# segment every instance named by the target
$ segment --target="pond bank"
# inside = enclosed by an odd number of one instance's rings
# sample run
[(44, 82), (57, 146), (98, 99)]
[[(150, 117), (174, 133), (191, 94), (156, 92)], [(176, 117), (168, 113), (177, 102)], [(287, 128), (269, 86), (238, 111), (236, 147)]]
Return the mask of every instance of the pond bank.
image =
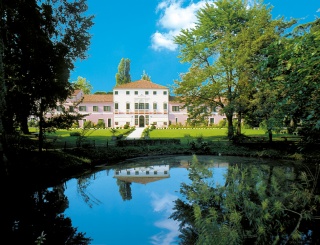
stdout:
[[(176, 154), (186, 154), (217, 155), (252, 157), (277, 159), (300, 160), (304, 160), (304, 156), (298, 152), (297, 146), (279, 142), (271, 144), (260, 143), (250, 144), (234, 144), (227, 142), (217, 142), (209, 144), (205, 142), (199, 142), (194, 144), (188, 145), (175, 144), (162, 146), (146, 146), (134, 147), (136, 146), (121, 147), (111, 146), (113, 147), (78, 148), (59, 150), (45, 151), (41, 153), (34, 151), (20, 151), (19, 154), (11, 154), (10, 158), (11, 162), (6, 169), (6, 173), (2, 173), (6, 178), (15, 180), (33, 182), (37, 183), (43, 180), (48, 183), (59, 183), (90, 170), (94, 169), (95, 166), (103, 164), (106, 165), (114, 165), (124, 160), (137, 157)], [(310, 154), (308, 158), (312, 158), (316, 161), (319, 160), (318, 156), (312, 156)]]

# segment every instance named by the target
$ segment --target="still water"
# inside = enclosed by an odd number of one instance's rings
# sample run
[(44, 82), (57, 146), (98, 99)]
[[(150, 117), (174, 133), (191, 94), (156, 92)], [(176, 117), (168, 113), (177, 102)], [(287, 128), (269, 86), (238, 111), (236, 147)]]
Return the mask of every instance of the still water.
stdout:
[[(106, 244), (119, 245), (130, 244), (135, 245), (154, 244), (161, 245), (178, 244), (178, 223), (169, 217), (173, 210), (175, 200), (182, 197), (179, 192), (181, 183), (189, 183), (188, 168), (193, 156), (169, 156), (154, 158), (139, 158), (121, 163), (113, 168), (107, 168), (101, 167), (96, 173), (77, 179), (72, 179), (65, 184), (65, 195), (69, 201), (69, 207), (64, 211), (65, 215), (71, 218), (73, 227), (77, 227), (79, 232), (85, 232), (87, 236), (93, 239), (91, 244), (98, 245)], [(224, 184), (224, 176), (230, 163), (249, 163), (262, 164), (262, 160), (243, 158), (227, 157), (197, 156), (199, 161), (204, 163), (213, 170), (215, 184)]]
[[(1, 238), (9, 244), (31, 244), (58, 245), (62, 244), (125, 245), (173, 245), (179, 243), (179, 223), (169, 217), (174, 211), (175, 200), (186, 198), (180, 194), (181, 183), (191, 184), (189, 177), (190, 164), (193, 156), (182, 156), (163, 156), (148, 158), (138, 158), (122, 162), (112, 167), (100, 166), (93, 171), (48, 188), (41, 185), (31, 188), (26, 185), (28, 181), (3, 185), (2, 192), (4, 198), (0, 221), (1, 225)], [(226, 173), (230, 174), (231, 166), (248, 166), (249, 170), (258, 165), (261, 170), (255, 172), (264, 178), (270, 176), (270, 172), (278, 176), (285, 176), (294, 171), (293, 163), (289, 162), (265, 160), (250, 158), (215, 156), (197, 156), (198, 160), (207, 168), (211, 169), (213, 173), (213, 185), (224, 185)], [(318, 229), (318, 223), (309, 223), (315, 228), (306, 228), (308, 234), (310, 229)], [(280, 186), (286, 187), (288, 182), (283, 180)]]

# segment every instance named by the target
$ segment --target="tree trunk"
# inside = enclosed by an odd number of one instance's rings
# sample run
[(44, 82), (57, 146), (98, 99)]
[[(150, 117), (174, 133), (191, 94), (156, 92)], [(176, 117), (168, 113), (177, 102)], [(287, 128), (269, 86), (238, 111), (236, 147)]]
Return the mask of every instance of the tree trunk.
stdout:
[(228, 125), (228, 137), (230, 141), (232, 139), (234, 135), (233, 120), (233, 113), (231, 114), (227, 113), (229, 114), (226, 114), (227, 121)]
[(39, 152), (42, 152), (44, 136), (43, 128), (44, 124), (43, 109), (42, 101), (40, 101), (40, 105), (39, 120), (39, 126), (38, 145), (39, 149), (38, 147)]
[(5, 97), (6, 95), (6, 87), (4, 77), (3, 61), (2, 57), (4, 48), (2, 39), (0, 39), (0, 158), (1, 174), (2, 174), (2, 170), (4, 170), (3, 172), (7, 172), (7, 166), (6, 168), (7, 161), (5, 153), (5, 149), (6, 141), (5, 133), (3, 125), (3, 112), (5, 111), (6, 105)]
[(237, 135), (241, 135), (241, 125), (242, 117), (242, 113), (238, 113), (237, 129), (236, 133)]
[(25, 134), (29, 134), (30, 132), (29, 133), (28, 121), (27, 117), (25, 117), (21, 119), (20, 123), (21, 131)]
[(272, 140), (273, 135), (272, 134), (272, 130), (270, 129), (268, 129), (268, 135), (270, 144), (271, 143), (273, 139)]

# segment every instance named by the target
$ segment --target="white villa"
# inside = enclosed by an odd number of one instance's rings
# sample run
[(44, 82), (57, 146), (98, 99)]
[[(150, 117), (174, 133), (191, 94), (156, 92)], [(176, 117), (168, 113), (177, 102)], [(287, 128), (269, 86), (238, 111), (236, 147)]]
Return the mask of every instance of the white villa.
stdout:
[[(143, 127), (150, 125), (154, 125), (157, 127), (167, 127), (171, 124), (177, 124), (186, 125), (188, 117), (188, 113), (186, 108), (182, 109), (182, 104), (177, 101), (171, 96), (169, 96), (169, 90), (166, 86), (159, 85), (147, 80), (140, 80), (133, 82), (117, 86), (113, 88), (113, 94), (85, 94), (80, 90), (76, 90), (71, 98), (67, 100), (64, 106), (71, 111), (78, 111), (83, 114), (88, 114), (83, 120), (79, 121), (79, 126), (83, 127), (85, 121), (90, 121), (95, 124), (104, 123), (106, 127), (122, 127), (126, 124), (130, 126)], [(218, 112), (212, 111), (208, 119), (208, 124), (216, 124), (225, 119), (225, 115), (219, 115)], [(75, 107), (74, 103), (82, 99), (81, 103)], [(57, 111), (61, 110), (58, 107)]]

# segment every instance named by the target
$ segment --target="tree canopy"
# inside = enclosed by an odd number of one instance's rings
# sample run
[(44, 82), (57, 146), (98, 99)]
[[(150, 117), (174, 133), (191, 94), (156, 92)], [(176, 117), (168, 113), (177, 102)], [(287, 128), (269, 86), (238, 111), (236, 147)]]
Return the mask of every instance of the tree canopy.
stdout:
[(252, 71), (254, 67), (261, 50), (269, 45), (272, 41), (277, 40), (287, 25), (283, 20), (272, 20), (270, 10), (266, 5), (256, 2), (249, 6), (248, 1), (236, 0), (219, 0), (211, 4), (207, 3), (206, 6), (197, 13), (197, 25), (193, 28), (182, 30), (180, 35), (175, 38), (176, 45), (178, 44), (180, 51), (179, 57), (183, 63), (190, 63), (189, 71), (181, 75), (181, 79), (175, 82), (175, 94), (179, 95), (185, 106), (191, 106), (190, 118), (200, 121), (207, 117), (209, 112), (206, 108), (219, 107), (226, 116), (228, 124), (228, 135), (230, 139), (234, 136), (233, 121), (234, 114), (238, 114), (238, 121), (240, 122), (242, 118), (242, 114), (246, 111), (249, 103), (248, 99), (254, 89), (252, 75)]
[(74, 1), (58, 1), (53, 0), (43, 1), (35, 1), (37, 0), (25, 1), (17, 0), (13, 1), (5, 0), (2, 4), (0, 32), (3, 45), (3, 61), (5, 85), (7, 89), (6, 100), (6, 106), (3, 118), (5, 128), (7, 132), (13, 131), (15, 126), (20, 127), (24, 132), (28, 132), (27, 119), (31, 115), (42, 119), (46, 111), (56, 107), (57, 101), (64, 101), (72, 92), (72, 87), (69, 81), (69, 76), (70, 72), (74, 67), (73, 63), (79, 58), (82, 59), (86, 58), (86, 51), (90, 43), (91, 36), (89, 30), (93, 24), (93, 16), (86, 15), (87, 7), (86, 0)]

